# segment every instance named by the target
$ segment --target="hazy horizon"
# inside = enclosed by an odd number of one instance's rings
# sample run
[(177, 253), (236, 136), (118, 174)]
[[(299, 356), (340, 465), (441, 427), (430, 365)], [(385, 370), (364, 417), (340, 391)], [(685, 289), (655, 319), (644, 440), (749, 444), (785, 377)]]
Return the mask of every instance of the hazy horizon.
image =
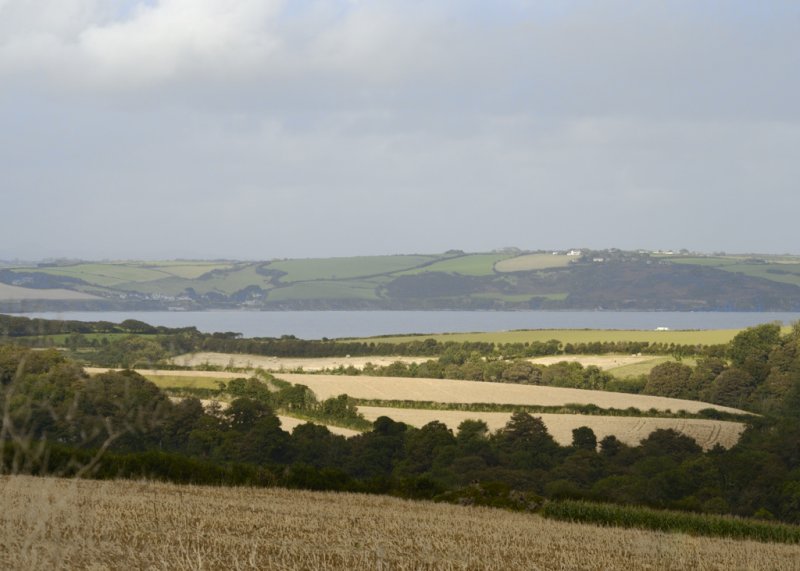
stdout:
[(3, 194), (0, 259), (227, 259), (250, 260), (492, 250), (512, 246), (528, 250), (575, 247), (781, 254), (793, 249), (790, 231), (796, 223), (800, 169), (800, 4), (703, 1), (660, 3), (501, 0), (494, 3), (435, 1), (132, 0), (110, 3), (99, 0), (0, 0), (0, 190)]
[[(108, 263), (162, 261), (202, 261), (206, 262), (225, 261), (249, 263), (254, 262), (264, 262), (284, 260), (307, 260), (364, 257), (401, 256), (426, 255), (439, 255), (446, 252), (432, 252), (417, 251), (415, 252), (392, 252), (372, 254), (357, 254), (325, 257), (320, 256), (284, 257), (262, 258), (183, 257), (161, 258), (109, 258), (63, 257), (25, 258), (0, 259), (0, 262), (9, 263), (39, 263), (62, 262), (85, 262)], [(768, 256), (772, 257), (789, 256), (794, 257), (800, 255), (793, 252), (723, 252), (699, 251), (695, 250), (688, 253), (703, 256), (725, 255), (730, 256)], [(574, 248), (530, 249), (518, 248), (522, 253), (529, 252), (567, 252)], [(650, 253), (663, 253), (671, 251), (678, 256), (679, 251), (666, 248), (651, 250), (637, 248), (629, 251), (640, 251)], [(464, 251), (465, 254), (479, 254), (497, 252), (505, 250), (501, 248), (495, 250), (473, 251)], [(583, 247), (578, 249), (589, 251), (600, 251), (614, 248), (599, 248)], [(512, 246), (507, 248), (517, 248)]]

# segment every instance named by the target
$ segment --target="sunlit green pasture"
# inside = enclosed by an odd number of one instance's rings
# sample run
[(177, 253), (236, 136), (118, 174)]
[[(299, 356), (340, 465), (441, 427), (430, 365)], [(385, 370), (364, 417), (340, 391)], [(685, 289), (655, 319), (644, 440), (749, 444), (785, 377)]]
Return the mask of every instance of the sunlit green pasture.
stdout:
[(268, 301), (284, 301), (300, 299), (360, 299), (371, 300), (378, 299), (376, 288), (377, 283), (374, 281), (319, 281), (296, 283), (286, 287), (273, 288), (268, 295)]
[(165, 389), (192, 389), (196, 388), (207, 389), (218, 389), (220, 382), (225, 383), (228, 379), (222, 378), (218, 379), (205, 376), (172, 376), (168, 374), (149, 374), (144, 371), (138, 371), (147, 379), (160, 388)]

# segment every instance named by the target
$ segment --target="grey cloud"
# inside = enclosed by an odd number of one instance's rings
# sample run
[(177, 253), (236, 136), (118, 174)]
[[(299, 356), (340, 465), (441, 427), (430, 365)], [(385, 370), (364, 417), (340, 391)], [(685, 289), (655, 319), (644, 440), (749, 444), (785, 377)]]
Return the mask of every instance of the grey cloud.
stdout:
[(94, 257), (274, 257), (434, 251), (457, 248), (598, 246), (786, 251), (797, 205), (795, 186), (800, 170), (794, 155), (800, 141), (799, 99), (800, 18), (790, 3), (759, 9), (748, 4), (690, 3), (597, 3), (323, 2), (302, 3), (164, 0), (109, 14), (102, 3), (78, 0), (40, 4), (5, 0), (0, 10), (0, 165), (5, 203), (0, 258), (63, 255)]

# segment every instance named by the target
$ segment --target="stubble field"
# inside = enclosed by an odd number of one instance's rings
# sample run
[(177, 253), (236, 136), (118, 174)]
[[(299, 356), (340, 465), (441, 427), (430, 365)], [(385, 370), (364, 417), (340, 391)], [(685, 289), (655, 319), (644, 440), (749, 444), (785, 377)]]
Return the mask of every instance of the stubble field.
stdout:
[(654, 396), (542, 386), (439, 379), (329, 375), (281, 374), (277, 377), (295, 384), (303, 384), (310, 388), (320, 400), (344, 394), (355, 398), (370, 399), (428, 401), (444, 403), (482, 403), (557, 406), (569, 404), (593, 404), (601, 408), (624, 408), (635, 407), (643, 411), (651, 409), (676, 411), (683, 410), (692, 413), (709, 408), (735, 413), (747, 414), (740, 410), (702, 402)]
[[(631, 446), (636, 446), (652, 432), (659, 429), (672, 429), (692, 438), (707, 451), (718, 444), (728, 449), (738, 441), (745, 427), (743, 423), (705, 419), (623, 417), (564, 414), (536, 413), (534, 416), (541, 418), (549, 432), (560, 445), (567, 446), (572, 443), (572, 430), (584, 426), (591, 428), (599, 441), (606, 436), (614, 435), (622, 442)], [(367, 420), (373, 421), (382, 415), (419, 428), (432, 421), (442, 422), (455, 432), (460, 423), (469, 419), (485, 421), (491, 431), (503, 428), (511, 417), (511, 413), (497, 412), (480, 412), (408, 409), (382, 407), (361, 406), (357, 407)]]
[(0, 568), (11, 571), (27, 569), (302, 569), (491, 570), (528, 569), (609, 571), (635, 569), (686, 570), (796, 570), (800, 546), (719, 539), (627, 529), (615, 529), (545, 520), (538, 516), (490, 509), (408, 501), (382, 496), (262, 489), (188, 486), (128, 481), (107, 482), (64, 480), (16, 476), (0, 478)]

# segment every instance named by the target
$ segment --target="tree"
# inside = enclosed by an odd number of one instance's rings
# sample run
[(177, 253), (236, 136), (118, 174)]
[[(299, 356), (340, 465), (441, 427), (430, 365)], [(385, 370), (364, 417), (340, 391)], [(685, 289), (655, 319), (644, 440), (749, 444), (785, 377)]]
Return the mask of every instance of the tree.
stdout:
[(657, 429), (651, 433), (648, 437), (642, 440), (640, 446), (643, 453), (647, 456), (669, 456), (674, 459), (684, 455), (690, 455), (702, 453), (702, 449), (695, 440), (672, 429)]
[(550, 434), (541, 418), (534, 417), (525, 412), (515, 412), (511, 417), (507, 424), (497, 435), (499, 448), (506, 456), (507, 460), (511, 466), (520, 469), (527, 469), (548, 467), (559, 450), (559, 446)]
[(402, 467), (401, 472), (408, 474), (414, 474), (418, 475), (430, 470), (434, 465), (439, 455), (449, 448), (453, 449), (456, 441), (451, 430), (444, 424), (438, 421), (432, 421), (418, 430), (414, 430), (405, 437), (405, 460)]
[(655, 366), (650, 372), (644, 390), (644, 394), (656, 395), (675, 398), (684, 398), (691, 399), (697, 397), (697, 387), (692, 386), (691, 378), (693, 372), (692, 368), (682, 363), (672, 361), (668, 361)]
[(535, 367), (530, 362), (523, 360), (515, 361), (502, 372), (502, 379), (507, 382), (514, 383), (529, 383), (533, 374)]
[(748, 328), (737, 334), (729, 344), (728, 355), (734, 366), (745, 371), (751, 375), (757, 384), (766, 379), (770, 369), (768, 362), (770, 354), (780, 341), (781, 327), (776, 323), (770, 323)]
[(718, 357), (706, 357), (698, 360), (691, 377), (690, 384), (696, 392), (696, 398), (705, 401), (710, 400), (709, 391), (712, 384), (716, 377), (725, 370), (728, 366), (726, 361)]
[(715, 403), (721, 405), (739, 408), (745, 405), (749, 397), (756, 387), (756, 382), (753, 376), (746, 370), (735, 368), (731, 368), (721, 373), (714, 381), (709, 391), (710, 400)]
[(577, 449), (596, 451), (597, 447), (597, 439), (593, 429), (583, 426), (572, 430), (572, 446)]

